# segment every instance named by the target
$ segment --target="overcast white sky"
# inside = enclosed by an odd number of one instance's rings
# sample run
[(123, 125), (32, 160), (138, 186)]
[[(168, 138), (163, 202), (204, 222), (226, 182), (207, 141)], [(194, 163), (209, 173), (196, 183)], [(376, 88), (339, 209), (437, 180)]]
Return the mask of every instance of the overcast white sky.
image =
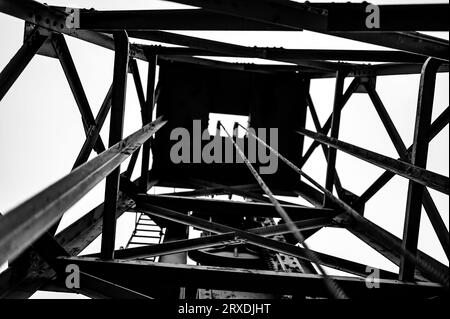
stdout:
[[(59, 63), (56, 59), (36, 55), (0, 104), (0, 212), (4, 213), (68, 173), (85, 139), (79, 112)], [(293, 48), (354, 49), (381, 49), (372, 45), (322, 35), (310, 32), (198, 32), (180, 32), (180, 33), (250, 46), (263, 46)], [(340, 139), (394, 158), (398, 156), (367, 95), (354, 94), (343, 111), (340, 133)], [(66, 38), (95, 117), (112, 80), (113, 52), (66, 36)], [(419, 79), (419, 75), (377, 77), (377, 90), (407, 146), (412, 143)], [(309, 246), (319, 251), (393, 271), (398, 271), (397, 267), (345, 230), (329, 228), (320, 231), (308, 240)], [(402, 237), (408, 181), (401, 177), (395, 177), (366, 204), (365, 216), (397, 236)], [(337, 169), (344, 187), (359, 195), (381, 174), (383, 170), (343, 153), (338, 152)], [(2, 42), (0, 53), (0, 70), (6, 65), (23, 42), (23, 21), (0, 13), (0, 38)], [(137, 1), (56, 1), (45, 1), (51, 5), (69, 6), (100, 9), (152, 9), (187, 8), (164, 1), (141, 0)], [(448, 126), (431, 142), (427, 169), (448, 176), (449, 172), (449, 130)], [(334, 79), (312, 80), (311, 93), (322, 125), (332, 110), (334, 87)], [(419, 244), (419, 248), (448, 266), (448, 262), (428, 219), (423, 210)], [(65, 214), (61, 228), (66, 226), (103, 201), (105, 183), (101, 183)], [(124, 137), (138, 129), (141, 125), (139, 105), (131, 75), (128, 81)], [(448, 73), (438, 75), (433, 112), (433, 120), (448, 106)], [(322, 184), (325, 180), (325, 161), (322, 151), (318, 148), (305, 167), (305, 171)], [(134, 215), (126, 214), (119, 220), (117, 247), (124, 246), (133, 226)], [(448, 228), (449, 212), (448, 197), (429, 189)], [(108, 142), (109, 120), (108, 116), (101, 134), (104, 142)], [(138, 62), (144, 87), (146, 83), (146, 63)], [(67, 297), (67, 295), (39, 292), (34, 297)], [(99, 249), (99, 238), (87, 250), (94, 251)], [(448, 39), (448, 33), (433, 33), (433, 35)], [(395, 1), (394, 3), (420, 3), (424, 1)], [(308, 114), (307, 128), (314, 129)], [(292, 199), (289, 200), (301, 203), (305, 201)], [(373, 1), (378, 4), (391, 1)], [(135, 172), (141, 171), (138, 163)], [(330, 269), (331, 274), (339, 273)], [(307, 140), (306, 147), (311, 143)]]

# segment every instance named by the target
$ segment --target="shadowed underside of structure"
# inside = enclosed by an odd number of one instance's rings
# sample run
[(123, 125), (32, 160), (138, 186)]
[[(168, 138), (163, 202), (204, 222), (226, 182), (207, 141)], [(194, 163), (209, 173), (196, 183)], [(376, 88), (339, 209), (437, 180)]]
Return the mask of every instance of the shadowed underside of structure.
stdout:
[[(104, 11), (47, 6), (34, 1), (0, 1), (0, 11), (24, 21), (24, 43), (0, 74), (0, 100), (4, 97), (35, 54), (49, 56), (60, 62), (81, 114), (86, 138), (70, 174), (0, 217), (0, 265), (8, 261), (8, 268), (0, 274), (0, 297), (27, 298), (38, 290), (80, 293), (95, 298), (333, 298), (442, 297), (448, 294), (448, 267), (417, 248), (422, 206), (448, 259), (449, 255), (449, 233), (428, 188), (449, 195), (449, 178), (426, 169), (429, 142), (449, 123), (448, 107), (432, 122), (432, 110), (437, 72), (448, 72), (448, 41), (414, 31), (448, 31), (446, 16), (449, 4), (379, 5), (379, 28), (367, 29), (365, 4), (301, 3), (284, 0), (234, 1), (172, 1), (200, 8), (179, 10)], [(392, 50), (318, 50), (248, 47), (177, 34), (169, 30), (311, 31), (386, 47)], [(392, 158), (339, 140), (341, 111), (353, 94), (367, 94), (398, 153), (398, 158)], [(309, 249), (304, 241), (323, 227), (335, 227), (346, 229), (398, 267), (398, 273), (379, 269), (379, 289), (368, 289), (366, 260), (355, 262)], [(65, 39), (67, 35), (114, 51), (113, 82), (96, 116), (92, 112)], [(405, 144), (376, 91), (376, 80), (379, 75), (421, 74), (412, 146)], [(409, 180), (403, 238), (399, 238), (364, 217), (364, 205), (397, 174)], [(385, 170), (360, 197), (347, 191), (335, 169), (338, 150)], [(248, 126), (237, 124), (229, 133), (219, 121), (214, 134), (187, 145), (188, 162), (174, 163), (171, 152), (176, 142), (171, 135), (174, 130), (182, 128), (195, 138), (195, 120), (199, 123), (199, 133), (210, 127), (211, 113), (248, 116)], [(102, 180), (106, 180), (104, 202), (57, 234), (56, 230), (64, 213)], [(333, 110), (325, 124), (320, 122), (310, 94), (310, 82), (322, 78), (336, 78)], [(128, 74), (132, 75), (140, 103), (142, 125), (130, 136), (123, 138), (125, 100)], [(136, 212), (136, 225), (126, 248), (115, 251), (116, 221), (125, 212)], [(327, 163), (325, 185), (315, 181), (301, 170), (316, 148), (323, 150)], [(220, 142), (221, 153), (231, 152), (232, 162), (210, 163), (194, 160), (211, 141)], [(259, 174), (268, 163), (258, 158), (251, 161), (252, 147), (265, 156), (278, 159), (278, 168), (271, 174)], [(278, 62), (270, 64), (248, 64), (221, 62), (210, 57), (258, 58)], [(277, 147), (254, 135), (249, 128), (277, 129)], [(67, 267), (76, 265), (81, 279), (80, 287), (67, 286)], [(156, 186), (192, 189), (188, 191), (149, 196), (149, 190)], [(101, 253), (84, 256), (78, 255), (101, 234)], [(144, 91), (136, 60), (148, 63), (147, 86)], [(101, 139), (100, 132), (109, 112), (111, 118), (108, 145)], [(281, 201), (277, 195), (300, 197), (309, 202), (308, 206)], [(132, 43), (131, 38), (155, 41), (177, 46), (156, 46)], [(142, 156), (140, 178), (130, 180), (140, 152)], [(328, 276), (321, 267), (337, 269), (354, 276)], [(308, 110), (316, 128), (315, 133), (305, 128)], [(229, 200), (205, 198), (228, 194)], [(313, 140), (308, 149), (304, 147), (305, 136)], [(188, 233), (194, 229), (202, 232), (195, 238)], [(128, 159), (128, 167), (121, 173), (121, 164)], [(350, 85), (344, 89), (344, 80), (352, 78)], [(244, 137), (238, 137), (237, 130), (245, 131)], [(99, 154), (89, 161), (91, 152)]]

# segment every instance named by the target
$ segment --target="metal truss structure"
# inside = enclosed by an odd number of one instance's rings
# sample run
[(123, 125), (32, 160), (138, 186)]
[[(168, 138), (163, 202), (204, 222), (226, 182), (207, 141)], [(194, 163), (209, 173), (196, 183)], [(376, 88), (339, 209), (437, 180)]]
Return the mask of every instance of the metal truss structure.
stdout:
[[(23, 45), (0, 74), (0, 101), (36, 53), (59, 59), (82, 117), (86, 140), (69, 174), (7, 213), (0, 220), (0, 265), (9, 261), (9, 268), (0, 275), (0, 296), (7, 298), (27, 298), (37, 290), (74, 291), (95, 298), (218, 298), (227, 296), (280, 297), (348, 297), (353, 298), (398, 296), (441, 297), (448, 295), (450, 268), (417, 249), (421, 212), (423, 206), (448, 259), (449, 255), (449, 232), (427, 188), (449, 195), (449, 178), (426, 169), (429, 142), (449, 123), (449, 107), (432, 122), (432, 110), (437, 72), (448, 72), (449, 42), (413, 31), (448, 31), (447, 16), (449, 4), (397, 5), (380, 5), (380, 29), (367, 30), (365, 4), (301, 3), (285, 0), (208, 1), (200, 0), (173, 0), (200, 9), (124, 11), (102, 11), (48, 6), (31, 0), (10, 1), (0, 0), (0, 11), (25, 21), (25, 35)], [(309, 148), (294, 160), (271, 150), (291, 168), (289, 175), (295, 179), (294, 185), (264, 184), (260, 178), (248, 183), (228, 183), (183, 175), (150, 167), (150, 152), (158, 156), (158, 136), (174, 118), (152, 118), (159, 91), (155, 89), (155, 68), (166, 63), (208, 70), (222, 70), (282, 77), (297, 76), (305, 85), (304, 103), (311, 113), (317, 132), (306, 130), (303, 122), (296, 129), (295, 135), (302, 140), (305, 136), (314, 140)], [(256, 30), (299, 31), (306, 30), (382, 46), (393, 50), (318, 50), (248, 47), (177, 34), (170, 30)], [(343, 227), (399, 267), (399, 273), (380, 270), (380, 289), (366, 289), (367, 265), (310, 250), (302, 241), (323, 227)], [(368, 94), (398, 154), (397, 160), (339, 140), (340, 115), (345, 105), (354, 92)], [(92, 112), (64, 37), (69, 36), (115, 51), (113, 84), (95, 118)], [(375, 89), (377, 75), (421, 74), (413, 143), (410, 147), (405, 144)], [(364, 205), (397, 174), (409, 180), (403, 239), (399, 238), (364, 217)], [(165, 232), (163, 242), (115, 250), (116, 219), (127, 211), (146, 215)], [(350, 193), (341, 183), (335, 168), (337, 151), (351, 155), (386, 170), (360, 197)], [(104, 202), (56, 235), (56, 227), (66, 211), (104, 178), (106, 182)], [(325, 123), (320, 122), (308, 90), (309, 82), (319, 78), (336, 78), (333, 112)], [(128, 73), (133, 75), (142, 113), (142, 127), (126, 138), (122, 137), (127, 78)], [(324, 187), (302, 172), (302, 168), (317, 147), (322, 148), (327, 160), (326, 181)], [(285, 62), (290, 64), (246, 64), (222, 62), (198, 56), (246, 57)], [(70, 263), (79, 266), (82, 286), (69, 289), (65, 284), (66, 268)], [(183, 187), (195, 190), (163, 195), (149, 195), (147, 191), (156, 186)], [(304, 197), (313, 207), (292, 204), (274, 199), (273, 193)], [(78, 256), (98, 235), (102, 235), (101, 253), (94, 255)], [(148, 62), (148, 82), (145, 95), (136, 60)], [(104, 144), (99, 134), (109, 111), (111, 116), (108, 146)], [(237, 195), (246, 198), (246, 202), (200, 198), (219, 194)], [(328, 276), (320, 271), (322, 265), (355, 275), (351, 277)], [(129, 37), (177, 45), (177, 47), (133, 44)], [(130, 177), (142, 149), (142, 168), (140, 178), (132, 181)], [(188, 238), (187, 225), (204, 232), (200, 238)], [(187, 252), (199, 265), (186, 265)], [(121, 173), (120, 166), (130, 156), (127, 170)], [(353, 81), (344, 92), (344, 79), (353, 77)], [(280, 213), (290, 217), (277, 224)], [(99, 155), (88, 161), (92, 150)]]

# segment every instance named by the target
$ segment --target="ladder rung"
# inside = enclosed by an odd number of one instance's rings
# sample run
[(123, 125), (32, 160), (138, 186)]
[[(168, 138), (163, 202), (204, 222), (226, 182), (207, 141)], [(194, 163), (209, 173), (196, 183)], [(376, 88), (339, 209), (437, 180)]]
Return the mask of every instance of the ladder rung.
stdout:
[(157, 226), (157, 224), (153, 223), (143, 223), (142, 221), (138, 221), (137, 225), (138, 224), (152, 226)]
[(161, 229), (159, 226), (155, 225), (151, 225), (139, 223), (137, 224), (136, 225), (136, 226), (140, 226), (147, 227), (146, 229), (152, 229), (156, 228)]
[(134, 234), (133, 237), (146, 238), (160, 238), (160, 236), (152, 236), (138, 235)]
[(129, 245), (135, 245), (146, 246), (147, 244), (148, 243), (136, 242), (130, 242)]
[(142, 246), (155, 245), (155, 242), (133, 242), (135, 241), (131, 242), (130, 241), (129, 245), (138, 245)]
[(138, 232), (136, 231), (151, 232), (161, 232), (161, 230), (154, 230), (144, 229), (136, 228), (135, 231)]

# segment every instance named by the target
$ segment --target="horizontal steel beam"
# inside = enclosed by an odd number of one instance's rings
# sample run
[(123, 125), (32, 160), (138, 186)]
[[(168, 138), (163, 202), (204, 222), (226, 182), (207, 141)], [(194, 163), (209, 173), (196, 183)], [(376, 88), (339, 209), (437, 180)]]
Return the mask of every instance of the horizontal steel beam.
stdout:
[[(288, 59), (278, 56), (269, 57), (266, 49), (257, 47), (255, 48), (200, 38), (170, 32), (158, 31), (128, 31), (129, 36), (142, 39), (184, 46), (191, 48), (206, 50), (225, 55), (231, 55), (272, 60), (283, 62), (292, 63), (291, 59)], [(347, 65), (342, 63), (340, 64), (334, 62), (310, 60), (311, 61), (304, 61), (298, 60), (294, 63), (305, 68), (332, 71)], [(348, 67), (353, 65), (347, 64)], [(151, 51), (149, 48), (147, 51)]]
[(7, 213), (0, 221), (0, 265), (8, 260), (13, 259), (29, 246), (55, 223), (63, 214), (67, 210), (117, 167), (144, 142), (160, 128), (165, 124), (160, 118), (139, 130), (90, 161), (79, 167), (58, 181)]
[[(303, 248), (286, 243), (263, 237), (259, 235), (221, 224), (192, 216), (190, 216), (171, 210), (149, 204), (141, 203), (138, 198), (136, 202), (136, 209), (147, 214), (186, 225), (192, 226), (204, 230), (219, 234), (234, 232), (238, 238), (245, 239), (249, 243), (259, 247), (282, 253), (305, 260), (310, 261), (309, 254)], [(322, 265), (326, 266), (356, 275), (366, 277), (366, 270), (368, 266), (340, 258), (309, 250), (316, 255)], [(380, 275), (391, 277), (392, 273), (381, 270)]]
[(331, 32), (330, 35), (341, 37), (353, 40), (390, 48), (412, 53), (428, 57), (433, 57), (445, 61), (449, 61), (449, 41), (443, 39), (427, 35), (417, 32)]
[[(244, 244), (247, 242), (242, 239), (236, 239), (236, 234), (233, 232), (223, 234), (207, 236), (196, 238), (183, 240), (179, 240), (152, 245), (116, 250), (114, 254), (115, 259), (124, 259), (145, 258), (195, 250), (209, 248), (226, 245), (235, 245)], [(248, 232), (260, 235), (265, 237), (288, 234), (290, 231), (288, 227), (284, 224), (279, 225), (249, 229)], [(306, 230), (315, 229), (331, 225), (332, 218), (323, 217), (321, 218), (316, 218), (295, 222), (296, 227), (301, 231)], [(97, 257), (100, 255), (98, 254), (85, 255), (88, 256), (93, 257)]]
[(297, 3), (292, 1), (278, 0), (248, 0), (244, 2), (220, 1), (184, 0), (170, 0), (168, 1), (199, 7), (211, 12), (227, 14), (231, 16), (243, 18), (284, 27), (299, 31), (303, 28), (318, 31), (326, 31), (328, 18), (326, 10), (319, 8), (315, 8), (307, 4)]
[[(0, 0), (0, 11), (19, 18), (53, 32), (63, 33), (100, 46), (110, 49), (114, 49), (114, 43), (111, 35), (89, 30), (77, 30), (71, 27), (66, 26), (66, 20), (69, 14), (64, 8), (50, 7), (34, 1), (14, 1)], [(344, 37), (366, 40), (371, 43), (393, 47), (398, 49), (423, 55), (428, 55), (443, 59), (448, 61), (448, 41), (416, 33), (405, 33), (385, 32), (378, 34), (372, 33), (368, 34), (348, 33), (344, 33)], [(380, 70), (372, 72), (374, 76), (377, 71), (380, 75), (399, 74), (405, 74), (420, 73), (412, 66), (397, 66), (372, 66)], [(241, 66), (237, 65), (237, 68), (252, 70), (257, 70), (267, 72), (276, 72), (280, 71), (280, 66), (274, 67), (258, 65), (252, 66), (245, 65)], [(144, 53), (141, 45), (131, 45), (130, 56), (144, 60), (147, 59)], [(315, 78), (332, 77), (331, 74), (316, 73), (309, 76)], [(231, 69), (234, 64), (223, 63), (221, 65)], [(269, 22), (265, 21), (264, 23), (270, 25), (276, 25), (275, 21)], [(294, 71), (297, 69), (284, 67), (285, 71)], [(200, 60), (196, 62), (207, 64), (209, 60)], [(365, 75), (367, 71), (360, 70), (358, 75)], [(322, 66), (326, 65), (321, 62), (317, 65)], [(297, 63), (295, 59), (290, 62)], [(448, 71), (448, 66), (443, 69)], [(250, 17), (243, 17), (248, 20)], [(332, 35), (340, 35), (336, 33)]]
[[(287, 27), (297, 30), (303, 29), (327, 34), (340, 37), (387, 47), (422, 55), (429, 56), (449, 61), (449, 46), (448, 41), (415, 32), (379, 32), (375, 31), (357, 32), (332, 32), (328, 30), (328, 18), (326, 9), (314, 8), (314, 4), (301, 4), (290, 1), (281, 0), (247, 1), (238, 4), (232, 0), (224, 1), (180, 0), (170, 0), (183, 4), (197, 6), (209, 11), (253, 20), (265, 23)], [(309, 11), (309, 14), (304, 13)]]
[[(258, 202), (266, 203), (270, 203), (269, 199), (261, 194), (261, 190), (259, 185), (255, 184), (235, 185), (228, 186), (208, 181), (199, 181), (199, 183), (194, 183), (195, 190), (191, 191), (160, 194), (159, 195), (170, 195), (176, 196), (191, 197), (207, 195), (221, 195), (226, 194), (230, 196), (235, 195), (252, 200)], [(293, 203), (281, 200), (278, 201), (282, 204), (298, 206), (304, 206)], [(188, 181), (192, 182), (192, 179), (188, 178)], [(300, 182), (301, 186), (303, 184)]]
[(328, 137), (322, 134), (313, 132), (305, 129), (298, 129), (297, 133), (311, 138), (319, 142), (344, 152), (392, 172), (408, 179), (437, 190), (445, 194), (449, 194), (449, 178), (444, 176), (424, 169), (403, 161), (393, 159), (377, 153), (373, 152), (333, 138)]
[[(145, 261), (104, 261), (94, 258), (82, 257), (58, 258), (61, 269), (70, 264), (78, 265), (81, 271), (86, 271), (93, 275), (101, 276), (106, 279), (114, 278), (115, 282), (140, 292), (150, 294), (152, 289), (169, 286), (217, 289), (244, 291), (270, 292), (319, 297), (330, 297), (328, 291), (322, 283), (322, 276), (313, 274), (290, 273), (259, 270), (205, 266), (200, 266), (160, 263), (156, 263)], [(437, 296), (445, 294), (444, 288), (435, 283), (402, 283), (396, 280), (380, 279), (380, 289), (367, 289), (365, 278), (345, 277), (330, 277), (352, 297), (357, 298), (363, 298), (376, 297), (380, 298), (399, 297), (426, 297)]]
[[(112, 36), (107, 34), (88, 30), (76, 30), (70, 22), (69, 14), (72, 8), (59, 7), (49, 6), (33, 0), (20, 0), (16, 1), (6, 0), (0, 0), (0, 12), (7, 14), (37, 26), (44, 30), (57, 33), (62, 33), (99, 46), (112, 50), (114, 50), (114, 42)], [(132, 45), (130, 55), (133, 57), (146, 61), (146, 57), (138, 45)]]
[[(290, 59), (294, 64), (296, 60), (328, 60), (351, 61), (360, 61), (385, 62), (422, 63), (427, 59), (422, 56), (400, 51), (386, 50), (355, 50), (299, 49), (269, 48), (267, 47), (260, 47), (261, 50), (265, 51), (268, 58), (277, 59)], [(184, 47), (169, 47), (154, 45), (147, 48), (159, 55), (176, 56), (223, 56), (223, 53), (219, 53), (204, 49), (200, 49)], [(235, 57), (244, 57), (246, 56), (236, 54)]]
[[(71, 291), (72, 292), (80, 293), (94, 299), (110, 299), (108, 298), (117, 299), (133, 299), (131, 300), (142, 299), (147, 300), (154, 299), (150, 297), (138, 292), (121, 285), (115, 283), (113, 278), (106, 280), (98, 276), (94, 276), (84, 271), (80, 271), (80, 288), (72, 288)], [(83, 283), (83, 288), (81, 288), (81, 283)]]
[(107, 11), (91, 10), (81, 9), (79, 18), (80, 24), (78, 29), (99, 30), (103, 31), (132, 30), (174, 30), (227, 31), (231, 30), (236, 31), (288, 31), (292, 29), (283, 27), (270, 25), (258, 22), (205, 11), (197, 9), (165, 10), (123, 10)]
[[(82, 9), (80, 13), (80, 24), (79, 29), (102, 30), (119, 30), (123, 29), (134, 30), (191, 30), (214, 31), (218, 30), (255, 31), (261, 30), (284, 31), (294, 30), (292, 28), (276, 24), (272, 25), (240, 17), (229, 16), (197, 9), (167, 10), (129, 10), (103, 11)], [(378, 5), (380, 19), (377, 31), (412, 31), (416, 30), (427, 31), (449, 31), (446, 21), (446, 13), (449, 8), (448, 4), (410, 4), (406, 5)], [(331, 31), (374, 31), (373, 27), (369, 29), (366, 24), (368, 14), (366, 10), (367, 4), (349, 4), (322, 3), (318, 4), (311, 4), (308, 9), (318, 8), (323, 9), (326, 14), (325, 18), (315, 12), (315, 19), (326, 21), (326, 30)], [(309, 13), (302, 10), (303, 15)]]
[[(250, 216), (273, 217), (279, 217), (272, 204), (268, 203), (243, 202), (239, 201), (193, 198), (179, 196), (157, 195), (147, 195), (145, 196), (140, 196), (139, 201), (180, 211), (193, 211), (196, 215), (215, 216)], [(319, 217), (334, 216), (336, 213), (331, 209), (304, 207), (296, 205), (285, 205), (282, 206), (290, 216), (295, 220)]]
[[(238, 192), (247, 193), (259, 189), (259, 186), (255, 184), (250, 184), (227, 186), (218, 184), (214, 185), (197, 187), (197, 189), (191, 191), (187, 191), (166, 193), (160, 194), (161, 195), (168, 195), (188, 197), (211, 195), (234, 194), (234, 192)], [(257, 194), (254, 195), (260, 196), (261, 201), (267, 202), (263, 200), (264, 196)]]
[[(105, 298), (140, 299), (150, 299), (144, 295), (111, 282), (89, 274), (83, 271), (79, 272), (80, 287), (70, 289), (76, 292), (81, 293), (96, 298)], [(33, 245), (33, 247), (46, 262), (52, 267), (54, 271), (58, 271), (56, 262), (56, 258), (61, 257), (70, 257), (70, 254), (56, 241), (54, 237), (47, 232), (36, 241)], [(67, 277), (67, 272), (58, 273), (60, 281), (62, 281)]]
[(368, 3), (319, 3), (317, 4), (310, 4), (315, 7), (319, 7), (327, 10), (328, 16), (327, 31), (363, 31), (367, 32), (374, 31), (412, 31), (416, 30), (425, 31), (448, 31), (447, 14), (449, 10), (449, 4), (440, 3), (422, 4), (397, 4), (377, 5), (377, 9), (379, 14), (379, 24), (377, 28), (367, 28), (366, 21), (372, 10), (367, 11)]

